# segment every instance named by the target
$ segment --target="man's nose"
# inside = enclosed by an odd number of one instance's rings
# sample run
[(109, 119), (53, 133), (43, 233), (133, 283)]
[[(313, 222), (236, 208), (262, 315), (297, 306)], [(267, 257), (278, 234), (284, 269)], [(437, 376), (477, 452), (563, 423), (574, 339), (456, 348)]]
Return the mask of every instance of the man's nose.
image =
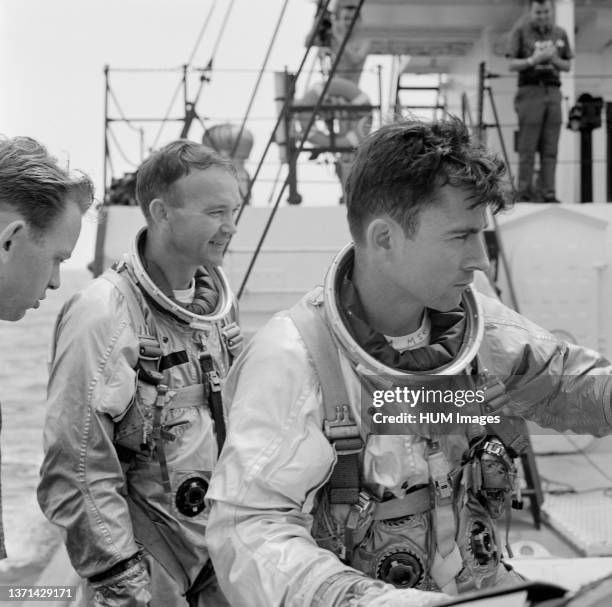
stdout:
[(55, 290), (59, 288), (61, 283), (60, 274), (60, 266), (55, 264), (48, 284), (48, 288)]
[(237, 231), (235, 219), (233, 215), (225, 222), (224, 222), (221, 228), (225, 236), (233, 236)]
[(480, 234), (476, 234), (472, 241), (472, 246), (470, 247), (468, 255), (466, 259), (466, 269), (473, 271), (479, 270), (484, 272), (488, 272), (490, 265), (487, 249), (484, 236), (484, 232)]

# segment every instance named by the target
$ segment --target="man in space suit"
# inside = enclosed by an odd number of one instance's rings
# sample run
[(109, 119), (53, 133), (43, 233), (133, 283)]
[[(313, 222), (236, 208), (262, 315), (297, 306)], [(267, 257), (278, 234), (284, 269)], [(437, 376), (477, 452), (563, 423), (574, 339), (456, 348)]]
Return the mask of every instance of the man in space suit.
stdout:
[(70, 560), (80, 576), (87, 579), (88, 605), (111, 606), (227, 605), (215, 581), (206, 546), (205, 531), (208, 513), (203, 499), (225, 435), (220, 393), (221, 383), (241, 345), (234, 298), (220, 266), (226, 245), (235, 232), (234, 215), (241, 201), (233, 165), (208, 148), (187, 140), (176, 140), (151, 155), (138, 169), (136, 192), (147, 226), (137, 234), (130, 254), (66, 303), (56, 322), (48, 391), (48, 409), (44, 435), (45, 453), (38, 492), (39, 504), (48, 518), (63, 529)]
[[(290, 311), (277, 314), (253, 339), (236, 362), (226, 382), (224, 400), (228, 407), (228, 438), (206, 498), (213, 501), (208, 530), (209, 547), (221, 587), (234, 607), (429, 606), (464, 591), (516, 583), (517, 578), (502, 562), (493, 522), (518, 495), (513, 457), (520, 453), (522, 440), (507, 414), (529, 418), (544, 426), (598, 435), (610, 433), (612, 423), (610, 363), (593, 351), (564, 343), (495, 300), (475, 292), (470, 286), (475, 273), (488, 267), (483, 235), (489, 207), (494, 212), (506, 207), (502, 162), (470, 141), (466, 127), (457, 119), (431, 123), (413, 121), (383, 126), (361, 144), (347, 182), (346, 197), (349, 227), (354, 242), (341, 251), (329, 269), (324, 286), (315, 289)], [(437, 394), (440, 384), (452, 387), (451, 421), (436, 423), (422, 404), (399, 402), (402, 394)], [(388, 416), (377, 424), (379, 406), (390, 394)]]

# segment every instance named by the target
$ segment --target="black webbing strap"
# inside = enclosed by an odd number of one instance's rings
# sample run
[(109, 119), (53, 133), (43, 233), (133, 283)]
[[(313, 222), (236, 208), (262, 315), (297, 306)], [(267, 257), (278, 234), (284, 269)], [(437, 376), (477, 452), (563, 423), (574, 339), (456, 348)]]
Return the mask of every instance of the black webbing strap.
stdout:
[(363, 447), (363, 442), (360, 437), (355, 439), (340, 439), (332, 443), (338, 454), (337, 462), (329, 482), (330, 486), (329, 499), (332, 504), (354, 504), (358, 502), (360, 488), (359, 459), (359, 455)]
[(199, 595), (210, 583), (215, 574), (210, 558), (200, 571), (189, 590), (185, 593), (185, 597), (188, 603), (189, 607), (197, 607), (199, 603)]
[(209, 386), (209, 404), (211, 414), (215, 428), (215, 432), (218, 449), (218, 455), (219, 457), (226, 437), (226, 429), (222, 402), (221, 387), (221, 381), (217, 372), (214, 367), (212, 357), (208, 351), (202, 351), (199, 355), (199, 362), (203, 375), (207, 378)]
[(321, 307), (312, 301), (313, 294), (309, 294), (289, 310), (289, 314), (305, 344), (316, 371), (321, 388), (325, 415), (324, 432), (337, 453), (337, 461), (329, 481), (329, 499), (332, 504), (357, 504), (359, 500), (360, 486), (360, 464), (359, 457), (364, 445), (357, 425), (352, 418), (349, 401), (336, 346), (323, 318)]

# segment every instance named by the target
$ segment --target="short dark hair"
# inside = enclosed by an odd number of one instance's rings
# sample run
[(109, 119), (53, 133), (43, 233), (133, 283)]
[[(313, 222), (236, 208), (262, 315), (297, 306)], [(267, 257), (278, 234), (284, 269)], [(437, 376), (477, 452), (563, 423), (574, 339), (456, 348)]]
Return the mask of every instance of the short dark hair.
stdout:
[(150, 216), (149, 206), (152, 200), (158, 197), (165, 196), (168, 203), (173, 206), (178, 204), (172, 195), (172, 187), (177, 180), (187, 175), (193, 170), (205, 170), (210, 168), (217, 167), (236, 177), (236, 170), (231, 161), (205, 145), (184, 139), (179, 139), (168, 144), (151, 154), (137, 170), (136, 183), (136, 197), (146, 219), (149, 220)]
[[(530, 7), (534, 4), (544, 4), (548, 2), (549, 0), (529, 0), (529, 7)], [(554, 5), (554, 1), (552, 0), (550, 0), (550, 2), (553, 7)]]
[(81, 213), (85, 213), (93, 201), (94, 187), (89, 177), (81, 172), (72, 172), (60, 167), (56, 159), (49, 154), (46, 148), (33, 138), (27, 137), (19, 137), (9, 138), (0, 136), (0, 205), (8, 207), (19, 213), (37, 236), (43, 235), (63, 211), (69, 199), (78, 204)]
[(349, 228), (355, 241), (361, 241), (366, 223), (378, 216), (387, 215), (396, 220), (410, 237), (416, 229), (420, 209), (435, 202), (437, 190), (446, 185), (462, 188), (470, 192), (475, 206), (489, 205), (494, 213), (509, 206), (508, 185), (503, 177), (507, 169), (500, 159), (485, 148), (471, 141), (467, 127), (459, 118), (451, 117), (447, 119), (431, 122), (412, 120), (386, 125), (372, 133), (360, 144), (348, 175), (345, 190)]

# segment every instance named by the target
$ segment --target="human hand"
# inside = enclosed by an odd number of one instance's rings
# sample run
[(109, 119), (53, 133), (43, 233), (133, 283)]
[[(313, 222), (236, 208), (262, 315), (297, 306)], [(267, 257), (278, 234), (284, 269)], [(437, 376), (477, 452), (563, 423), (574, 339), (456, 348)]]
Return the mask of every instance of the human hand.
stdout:
[(235, 321), (223, 327), (221, 331), (229, 351), (233, 356), (237, 356), (242, 351), (244, 344), (244, 339), (241, 333), (241, 330), (239, 326)]
[(548, 63), (556, 56), (557, 52), (556, 48), (552, 46), (541, 49), (535, 51), (531, 58), (534, 64)]

